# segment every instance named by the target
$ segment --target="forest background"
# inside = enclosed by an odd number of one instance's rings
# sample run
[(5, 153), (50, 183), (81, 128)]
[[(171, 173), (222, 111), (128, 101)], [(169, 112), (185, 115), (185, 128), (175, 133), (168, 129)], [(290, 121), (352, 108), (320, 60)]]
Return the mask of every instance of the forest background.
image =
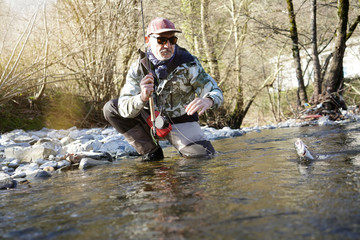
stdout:
[[(198, 57), (206, 70), (217, 81), (224, 94), (226, 100), (220, 109), (207, 112), (200, 122), (218, 128), (226, 126), (237, 128), (283, 121), (290, 118), (298, 118), (305, 106), (320, 104), (330, 92), (342, 95), (347, 105), (359, 105), (359, 77), (343, 79), (343, 58), (348, 39), (358, 39), (360, 34), (357, 25), (360, 20), (360, 0), (212, 0), (176, 0), (172, 1), (138, 0), (0, 0), (0, 133), (19, 128), (26, 130), (45, 128), (65, 129), (75, 126), (82, 128), (101, 127), (107, 125), (102, 115), (102, 106), (109, 100), (118, 96), (131, 63), (138, 58), (138, 49), (144, 49), (141, 5), (144, 11), (145, 27), (150, 20), (158, 16), (170, 19), (183, 33), (178, 35), (178, 44)], [(295, 80), (298, 85), (292, 89), (288, 83)], [(294, 72), (295, 79), (291, 79), (290, 72)], [(360, 48), (356, 54), (360, 60)]]

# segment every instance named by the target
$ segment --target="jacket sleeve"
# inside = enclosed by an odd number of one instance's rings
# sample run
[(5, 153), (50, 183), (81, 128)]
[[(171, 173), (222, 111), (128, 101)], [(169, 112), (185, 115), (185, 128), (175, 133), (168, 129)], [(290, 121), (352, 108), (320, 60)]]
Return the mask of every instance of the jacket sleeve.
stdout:
[(195, 56), (195, 63), (192, 67), (191, 66), (189, 71), (191, 80), (191, 84), (195, 89), (196, 94), (200, 97), (203, 98), (209, 97), (213, 100), (214, 104), (212, 108), (218, 108), (222, 104), (224, 99), (222, 91), (218, 86), (216, 82), (210, 75), (206, 73), (198, 59)]
[(145, 103), (141, 100), (140, 95), (140, 82), (142, 78), (142, 74), (140, 70), (140, 66), (139, 61), (132, 64), (127, 74), (126, 78), (126, 82), (121, 90), (118, 102), (118, 109), (121, 116), (125, 118), (133, 118), (137, 116), (142, 108), (144, 107)]

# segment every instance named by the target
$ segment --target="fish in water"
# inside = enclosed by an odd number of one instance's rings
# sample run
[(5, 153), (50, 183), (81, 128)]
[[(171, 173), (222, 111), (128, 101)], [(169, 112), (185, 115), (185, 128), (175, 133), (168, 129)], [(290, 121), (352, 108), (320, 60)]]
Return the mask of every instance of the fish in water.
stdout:
[(298, 155), (300, 159), (300, 160), (305, 161), (313, 161), (315, 159), (311, 153), (308, 149), (305, 143), (299, 138), (295, 141), (295, 148)]

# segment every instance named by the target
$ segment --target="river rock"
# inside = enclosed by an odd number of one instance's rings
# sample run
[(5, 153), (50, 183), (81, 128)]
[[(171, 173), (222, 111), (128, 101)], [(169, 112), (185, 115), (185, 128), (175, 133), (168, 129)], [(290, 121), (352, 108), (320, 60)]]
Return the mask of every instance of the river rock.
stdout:
[(19, 159), (15, 159), (11, 161), (8, 165), (8, 167), (16, 169), (14, 168), (17, 168), (20, 164), (20, 160)]
[(6, 158), (15, 158), (20, 160), (21, 161), (26, 162), (30, 162), (31, 160), (29, 153), (30, 153), (31, 149), (31, 147), (27, 147), (25, 148), (17, 146), (12, 146), (14, 147), (9, 147), (5, 148), (5, 151), (4, 151)]
[(55, 170), (55, 168), (50, 166), (45, 166), (47, 167), (43, 168), (44, 171), (49, 172), (54, 172)]
[(61, 154), (72, 153), (76, 153), (84, 151), (99, 150), (100, 146), (101, 148), (101, 143), (97, 140), (84, 141), (84, 139), (80, 140), (77, 140), (63, 147)]
[(14, 137), (13, 141), (16, 143), (24, 143), (24, 142), (28, 143), (34, 140), (32, 137), (27, 134), (25, 135), (21, 135)]
[(63, 145), (61, 146), (65, 146), (73, 142), (74, 140), (74, 139), (68, 136), (63, 138), (60, 140), (60, 143)]
[(12, 188), (16, 186), (16, 183), (8, 174), (0, 172), (0, 189), (3, 189)]
[[(116, 139), (115, 139), (111, 141), (107, 141), (100, 147), (99, 151), (107, 152), (116, 154), (114, 153), (118, 152), (116, 151), (123, 150), (124, 152), (126, 145), (123, 141), (120, 141)], [(130, 147), (129, 151), (131, 149)]]
[(72, 165), (71, 164), (69, 161), (65, 160), (60, 160), (62, 161), (57, 162), (57, 168), (62, 168), (68, 166)]
[(57, 168), (58, 163), (55, 161), (47, 161), (38, 168), (43, 169), (44, 169), (48, 167), (53, 168), (55, 168), (53, 169)]
[(18, 167), (15, 171), (14, 175), (14, 179), (16, 176), (17, 178), (19, 174), (24, 173), (26, 174), (26, 176), (30, 175), (38, 171), (39, 170), (39, 166), (38, 165), (34, 163), (29, 163), (31, 164), (22, 165)]
[(37, 171), (31, 173), (26, 175), (26, 178), (30, 180), (42, 179), (46, 179), (51, 177), (52, 175), (48, 172), (47, 171), (38, 169)]
[(111, 162), (106, 161), (94, 160), (96, 159), (88, 158), (84, 158), (80, 161), (79, 168), (80, 169), (82, 170), (97, 166), (102, 165), (108, 164)]
[(34, 138), (36, 137), (40, 139), (40, 138), (44, 138), (47, 137), (47, 134), (49, 130), (46, 128), (41, 129), (43, 130), (37, 131), (29, 131), (28, 134), (32, 136)]

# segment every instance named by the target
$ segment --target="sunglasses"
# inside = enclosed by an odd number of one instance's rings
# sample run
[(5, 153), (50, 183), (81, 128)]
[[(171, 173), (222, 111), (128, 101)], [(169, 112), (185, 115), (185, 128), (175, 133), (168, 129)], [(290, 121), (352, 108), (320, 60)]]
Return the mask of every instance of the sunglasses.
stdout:
[(155, 37), (157, 36), (150, 35), (150, 37), (157, 39), (157, 43), (161, 45), (163, 45), (167, 43), (168, 40), (172, 46), (173, 45), (177, 43), (178, 38), (175, 36), (173, 36), (169, 38), (165, 37)]

